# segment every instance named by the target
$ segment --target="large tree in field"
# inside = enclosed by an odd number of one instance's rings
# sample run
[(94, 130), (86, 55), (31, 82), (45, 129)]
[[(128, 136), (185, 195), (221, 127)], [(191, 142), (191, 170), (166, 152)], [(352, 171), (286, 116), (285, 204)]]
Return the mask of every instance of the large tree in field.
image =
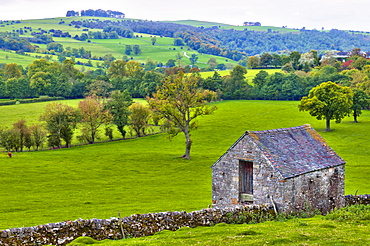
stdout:
[(300, 111), (309, 111), (310, 115), (315, 117), (319, 120), (326, 119), (326, 131), (330, 131), (330, 121), (334, 119), (336, 123), (340, 123), (343, 118), (351, 113), (351, 108), (353, 104), (353, 94), (352, 90), (348, 87), (342, 87), (330, 81), (328, 82), (324, 82), (310, 90), (309, 95), (302, 98), (298, 106)]
[(183, 158), (190, 159), (190, 153), (192, 142), (190, 132), (196, 128), (197, 124), (195, 120), (199, 116), (211, 114), (216, 108), (215, 106), (211, 107), (205, 104), (202, 93), (198, 88), (198, 82), (199, 78), (194, 74), (190, 75), (186, 75), (182, 72), (179, 72), (178, 74), (166, 77), (163, 81), (162, 85), (158, 87), (157, 93), (155, 93), (153, 98), (147, 98), (149, 105), (154, 111), (154, 112), (159, 114), (166, 119), (169, 124), (167, 129), (171, 136), (176, 136), (180, 131), (184, 133), (186, 140), (186, 146)]
[(79, 121), (80, 117), (78, 110), (68, 105), (56, 102), (48, 103), (45, 108), (45, 112), (40, 116), (40, 120), (45, 121), (46, 123), (46, 127), (50, 134), (48, 137), (49, 145), (52, 146), (61, 147), (61, 139), (64, 140), (67, 147), (70, 145), (76, 126)]
[(109, 124), (112, 120), (112, 116), (109, 111), (109, 110), (105, 108), (103, 103), (97, 99), (92, 97), (88, 97), (82, 101), (80, 101), (78, 107), (80, 111), (82, 120), (82, 137), (90, 143), (94, 143), (97, 137), (99, 127), (104, 124)]

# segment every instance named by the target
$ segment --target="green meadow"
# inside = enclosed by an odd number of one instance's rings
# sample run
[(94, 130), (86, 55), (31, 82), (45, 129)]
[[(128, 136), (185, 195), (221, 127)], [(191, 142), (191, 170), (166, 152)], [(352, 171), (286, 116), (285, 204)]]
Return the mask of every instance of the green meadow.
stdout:
[[(281, 69), (247, 69), (247, 73), (245, 76), (245, 77), (249, 84), (250, 83), (251, 83), (253, 79), (256, 75), (258, 73), (262, 70), (263, 70), (271, 74), (282, 71)], [(214, 75), (214, 71), (210, 71), (208, 72), (202, 72), (200, 73), (202, 77), (202, 78), (206, 78), (211, 77)], [(216, 72), (220, 74), (220, 76), (225, 76), (230, 75), (231, 70), (225, 70), (223, 71), (218, 71)]]
[[(204, 208), (211, 204), (211, 165), (247, 130), (258, 130), (291, 127), (309, 123), (323, 136), (331, 147), (347, 162), (346, 171), (345, 190), (346, 194), (366, 194), (370, 192), (369, 173), (368, 169), (370, 112), (366, 110), (359, 119), (361, 123), (352, 123), (352, 119), (348, 117), (340, 124), (333, 124), (331, 132), (324, 132), (325, 126), (324, 121), (318, 121), (305, 112), (298, 112), (297, 101), (222, 101), (213, 104), (219, 108), (212, 115), (200, 117), (198, 130), (193, 132), (192, 160), (186, 160), (179, 158), (185, 150), (184, 137), (180, 135), (169, 141), (164, 133), (140, 138), (81, 146), (65, 149), (15, 153), (13, 158), (8, 158), (5, 152), (0, 153), (0, 229), (34, 225), (83, 218), (107, 218), (117, 216), (118, 211), (124, 216), (139, 213), (186, 210), (190, 211)], [(0, 122), (4, 122), (8, 125), (18, 118), (25, 118), (31, 122), (35, 122), (43, 111), (44, 103), (7, 106), (0, 107)], [(77, 106), (77, 100), (63, 102)]]

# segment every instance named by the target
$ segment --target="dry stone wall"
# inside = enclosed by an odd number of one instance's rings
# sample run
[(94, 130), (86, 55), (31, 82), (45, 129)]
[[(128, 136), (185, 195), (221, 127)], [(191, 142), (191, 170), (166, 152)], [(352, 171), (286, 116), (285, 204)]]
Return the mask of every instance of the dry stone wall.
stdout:
[(251, 221), (259, 222), (264, 218), (271, 218), (274, 214), (273, 208), (266, 203), (261, 205), (254, 205), (220, 209), (212, 208), (189, 212), (166, 212), (160, 213), (138, 214), (123, 218), (97, 219), (68, 221), (24, 228), (17, 228), (0, 231), (0, 245), (8, 246), (13, 245), (65, 245), (78, 237), (85, 236), (98, 240), (109, 239), (120, 239), (130, 237), (139, 237), (152, 235), (157, 232), (164, 230), (170, 230), (174, 231), (182, 227), (210, 226), (220, 223), (247, 223)]
[(365, 194), (367, 195), (347, 195), (345, 196), (346, 206), (351, 205), (357, 204), (361, 204), (370, 205), (370, 194)]

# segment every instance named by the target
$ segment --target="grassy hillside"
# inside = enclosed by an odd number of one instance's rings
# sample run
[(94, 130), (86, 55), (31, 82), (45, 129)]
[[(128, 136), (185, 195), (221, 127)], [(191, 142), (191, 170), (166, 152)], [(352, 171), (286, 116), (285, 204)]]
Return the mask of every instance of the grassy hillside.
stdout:
[[(298, 102), (264, 101), (225, 101), (216, 103), (218, 110), (212, 115), (199, 118), (199, 129), (192, 133), (193, 139), (192, 158), (189, 162), (178, 157), (184, 153), (184, 139), (182, 134), (170, 141), (162, 134), (136, 139), (83, 146), (66, 149), (47, 151), (16, 153), (13, 158), (8, 158), (5, 153), (0, 154), (0, 205), (0, 229), (84, 218), (108, 218), (116, 215), (119, 210), (123, 216), (139, 213), (184, 210), (189, 211), (204, 208), (211, 204), (211, 165), (247, 130), (261, 130), (296, 126), (309, 123), (318, 131), (347, 163), (346, 170), (346, 194), (355, 193), (362, 194), (370, 192), (370, 184), (367, 180), (368, 174), (369, 138), (370, 112), (366, 111), (359, 119), (361, 123), (352, 123), (352, 118), (346, 118), (343, 123), (333, 125), (334, 132), (323, 132), (326, 123), (314, 119), (307, 113), (298, 111), (297, 106)], [(5, 107), (0, 107), (1, 122), (6, 119), (8, 112), (22, 112), (18, 104), (4, 111)], [(31, 119), (37, 112), (24, 113)], [(36, 103), (28, 106), (36, 109)]]
[[(151, 45), (151, 39), (154, 35), (139, 33), (135, 33), (135, 38), (107, 39), (88, 39), (92, 42), (81, 41), (66, 37), (53, 37), (54, 41), (63, 45), (64, 48), (69, 47), (78, 49), (82, 47), (87, 50), (92, 52), (92, 56), (103, 57), (104, 55), (111, 54), (117, 59), (121, 59), (125, 54), (125, 45), (139, 45), (142, 51), (141, 55), (129, 55), (128, 57), (133, 59), (138, 62), (145, 63), (149, 57), (155, 61), (161, 62), (164, 64), (170, 59), (176, 60), (176, 56), (179, 52), (183, 57), (181, 60), (181, 65), (191, 65), (190, 60), (186, 57), (194, 53), (198, 55), (199, 59), (196, 65), (200, 67), (205, 67), (208, 60), (212, 57), (216, 58), (217, 62), (226, 64), (230, 68), (238, 63), (223, 57), (203, 54), (190, 49), (186, 46), (181, 47), (173, 45), (175, 39), (171, 38), (157, 36), (157, 41), (155, 45)], [(85, 28), (77, 28), (73, 25), (70, 25), (71, 21), (75, 21), (89, 19), (93, 17), (63, 17), (59, 18), (54, 18), (35, 20), (25, 20), (9, 22), (3, 22), (0, 26), (0, 32), (13, 32), (25, 27), (30, 27), (35, 31), (40, 29), (48, 31), (52, 29), (68, 32), (72, 37), (88, 32), (81, 30)], [(18, 55), (13, 52), (8, 52), (0, 51), (0, 63), (15, 63), (26, 66), (32, 62), (38, 55), (43, 57), (46, 55), (35, 53), (27, 53), (29, 56)], [(30, 37), (30, 31), (19, 36), (24, 37)], [(101, 29), (88, 29), (93, 32), (104, 31)], [(34, 44), (42, 48), (46, 48), (46, 44)], [(115, 18), (98, 18), (102, 20), (106, 19), (115, 21)], [(92, 60), (94, 68), (97, 62), (100, 63), (103, 61), (96, 61)], [(85, 63), (89, 60), (83, 59), (75, 59)], [(53, 56), (52, 60), (57, 62), (57, 56)], [(64, 24), (58, 24), (63, 20)]]
[(299, 32), (299, 30), (295, 29), (278, 27), (270, 26), (238, 26), (232, 25), (215, 22), (211, 22), (194, 20), (180, 20), (178, 21), (166, 21), (168, 22), (186, 25), (189, 25), (199, 27), (204, 27), (206, 28), (216, 26), (220, 28), (221, 29), (228, 29), (243, 30), (248, 29), (246, 30), (261, 31), (267, 32), (270, 28), (271, 31), (284, 32)]

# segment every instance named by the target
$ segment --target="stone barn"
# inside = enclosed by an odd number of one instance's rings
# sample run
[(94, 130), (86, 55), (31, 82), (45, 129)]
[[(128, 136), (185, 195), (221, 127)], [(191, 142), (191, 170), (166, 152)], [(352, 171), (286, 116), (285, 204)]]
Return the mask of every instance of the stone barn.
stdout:
[(235, 142), (227, 151), (212, 167), (212, 178), (213, 208), (251, 204), (271, 203), (277, 208), (278, 212), (300, 211), (310, 209), (318, 209), (325, 213), (336, 207), (344, 206), (344, 161), (330, 148), (322, 137), (309, 125), (262, 131), (248, 131)]

